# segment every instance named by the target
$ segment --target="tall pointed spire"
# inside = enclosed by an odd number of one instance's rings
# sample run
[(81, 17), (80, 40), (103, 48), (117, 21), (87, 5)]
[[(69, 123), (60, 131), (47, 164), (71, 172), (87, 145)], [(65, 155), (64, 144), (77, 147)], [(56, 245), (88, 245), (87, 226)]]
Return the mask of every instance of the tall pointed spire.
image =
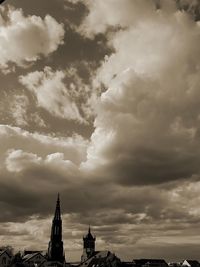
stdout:
[(61, 220), (61, 216), (60, 205), (60, 197), (58, 192), (58, 194), (56, 206), (54, 218), (54, 220)]
[(49, 260), (53, 261), (64, 262), (65, 258), (64, 257), (63, 249), (62, 232), (62, 221), (61, 216), (60, 201), (60, 197), (58, 193), (58, 195), (56, 205), (56, 207), (54, 217), (52, 222), (51, 235), (51, 239), (49, 243), (48, 254), (48, 256)]

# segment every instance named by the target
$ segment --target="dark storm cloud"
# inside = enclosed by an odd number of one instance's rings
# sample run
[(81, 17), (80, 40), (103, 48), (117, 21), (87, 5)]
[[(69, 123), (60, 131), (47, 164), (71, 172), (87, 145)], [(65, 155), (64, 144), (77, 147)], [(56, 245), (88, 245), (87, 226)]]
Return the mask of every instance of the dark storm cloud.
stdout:
[[(60, 191), (63, 217), (63, 234), (68, 251), (82, 249), (82, 236), (86, 231), (89, 224), (93, 225), (92, 231), (97, 235), (97, 249), (112, 249), (123, 258), (146, 257), (183, 257), (187, 247), (188, 255), (197, 255), (195, 234), (199, 229), (200, 204), (199, 161), (199, 25), (182, 8), (191, 12), (191, 5), (186, 8), (183, 1), (178, 11), (174, 1), (162, 1), (160, 10), (156, 10), (154, 1), (134, 0), (114, 0), (72, 1), (39, 1), (31, 2), (10, 0), (13, 11), (21, 6), (24, 12), (22, 18), (26, 21), (36, 15), (43, 26), (46, 14), (55, 19), (54, 23), (65, 30), (64, 43), (47, 56), (41, 56), (24, 70), (15, 59), (8, 69), (12, 72), (2, 77), (1, 89), (2, 93), (0, 114), (2, 122), (9, 125), (0, 125), (1, 150), (0, 163), (1, 171), (0, 175), (1, 241), (10, 242), (17, 246), (36, 247), (40, 244), (45, 249), (49, 237), (51, 220), (55, 205), (56, 194)], [(79, 112), (79, 123), (71, 112), (73, 120), (69, 122), (69, 113), (63, 113), (74, 104)], [(61, 75), (55, 85), (52, 81), (57, 74)], [(34, 38), (33, 43), (38, 48), (38, 38)], [(88, 122), (80, 124), (80, 118)], [(22, 44), (30, 46), (28, 41)], [(193, 240), (185, 245), (186, 240)]]
[[(165, 231), (167, 237), (177, 240), (180, 233), (185, 236), (185, 229), (190, 226), (192, 233), (187, 229), (187, 234), (189, 238), (196, 232), (195, 229), (199, 227), (198, 210), (198, 190), (194, 197), (194, 190), (186, 184), (177, 188), (177, 185), (172, 191), (160, 190), (160, 188), (150, 187), (129, 189), (104, 183), (94, 184), (92, 180), (88, 180), (83, 177), (80, 177), (80, 173), (75, 177), (66, 174), (66, 169), (52, 168), (52, 164), (48, 165), (40, 164), (40, 167), (34, 162), (27, 162), (24, 166), (24, 170), (17, 173), (7, 172), (1, 179), (1, 200), (1, 221), (5, 223), (8, 222), (15, 222), (17, 229), (21, 229), (21, 222), (26, 222), (26, 228), (29, 233), (33, 227), (41, 231), (45, 231), (43, 234), (43, 239), (40, 243), (43, 248), (49, 239), (50, 220), (46, 220), (46, 216), (51, 217), (54, 211), (56, 195), (54, 192), (59, 190), (61, 194), (61, 207), (63, 215), (64, 226), (63, 228), (66, 246), (68, 248), (72, 241), (72, 247), (77, 248), (76, 243), (81, 245), (81, 238), (90, 223), (93, 227), (93, 232), (97, 237), (97, 245), (99, 249), (112, 248), (121, 255), (122, 252), (122, 258), (132, 256), (128, 252), (123, 254), (123, 247), (125, 243), (127, 247), (133, 247), (142, 248), (146, 242), (142, 238), (152, 238), (158, 240)], [(38, 243), (39, 233), (37, 233), (32, 242), (32, 247)], [(21, 233), (21, 241), (26, 245), (25, 237), (31, 236), (31, 232), (23, 237), (24, 233)], [(32, 222), (33, 213), (37, 217), (36, 221)], [(198, 188), (199, 182), (193, 187)], [(193, 191), (193, 198), (189, 197)], [(165, 244), (165, 239), (162, 239), (163, 245)], [(138, 250), (135, 255), (140, 255)], [(127, 231), (130, 235), (127, 239)], [(156, 243), (153, 252), (157, 247)], [(195, 197), (195, 203), (192, 201)], [(192, 216), (192, 210), (195, 210)], [(45, 219), (46, 223), (42, 223)], [(148, 245), (144, 248), (148, 249)], [(12, 228), (10, 225), (10, 232)]]
[[(90, 220), (94, 225), (99, 225), (121, 223), (138, 223), (142, 221), (162, 218), (169, 216), (170, 212), (163, 208), (167, 205), (171, 205), (167, 191), (160, 191), (160, 189), (146, 188), (138, 188), (128, 189), (103, 182), (96, 184), (90, 179), (84, 177), (80, 172), (70, 161), (66, 161), (59, 155), (50, 155), (44, 159), (34, 154), (26, 153), (22, 151), (17, 150), (9, 152), (6, 161), (6, 168), (1, 175), (1, 189), (2, 207), (1, 220), (13, 221), (17, 218), (23, 220), (34, 214), (38, 214), (42, 216), (49, 213), (50, 201), (55, 198), (55, 192), (59, 190), (62, 196), (63, 210), (64, 213), (73, 214), (78, 216), (76, 220), (88, 224)], [(173, 207), (170, 217), (176, 219), (174, 214), (178, 211), (178, 206)], [(187, 212), (181, 211), (178, 218), (187, 218)], [(108, 209), (110, 212), (106, 215)], [(9, 214), (7, 211), (9, 206)], [(96, 214), (94, 218), (93, 213)]]
[[(19, 143), (17, 150), (9, 150), (1, 162), (2, 169), (1, 174), (1, 220), (5, 222), (8, 221), (25, 221), (35, 213), (42, 218), (53, 213), (54, 207), (55, 192), (60, 191), (62, 198), (62, 212), (69, 215), (68, 221), (79, 224), (86, 225), (90, 223), (96, 227), (100, 227), (106, 225), (121, 227), (118, 225), (136, 225), (160, 222), (162, 225), (169, 220), (172, 222), (171, 227), (173, 227), (173, 223), (182, 222), (194, 225), (198, 223), (198, 213), (195, 214), (198, 203), (198, 191), (199, 183), (194, 184), (194, 186), (187, 183), (181, 187), (174, 184), (173, 190), (169, 190), (161, 187), (138, 187), (128, 188), (111, 183), (105, 183), (105, 180), (94, 180), (93, 177), (88, 177), (78, 169), (78, 165), (74, 165), (72, 162), (78, 163), (75, 157), (71, 157), (71, 160), (67, 160), (74, 149), (78, 155), (83, 153), (77, 151), (77, 143), (74, 143), (74, 148), (67, 144), (67, 139), (64, 151), (62, 147), (62, 140), (53, 140), (57, 142), (57, 149), (65, 153), (66, 157), (59, 153), (51, 154), (52, 144), (48, 142), (48, 151), (46, 148), (46, 142), (53, 141), (51, 138), (45, 142), (42, 136), (32, 135), (22, 131), (23, 136), (18, 136), (18, 140), (23, 140), (20, 147), (27, 151), (26, 142), (31, 146), (35, 147), (35, 154), (19, 150)], [(19, 134), (18, 129), (4, 128), (5, 134), (4, 144), (8, 136), (10, 145), (17, 138), (14, 136)], [(194, 198), (194, 188), (196, 188), (195, 199), (195, 204), (191, 196), (192, 193)], [(194, 209), (194, 214), (188, 212)], [(184, 208), (180, 209), (181, 206), (185, 206)]]
[[(145, 1), (133, 1), (126, 0), (126, 9), (119, 0), (113, 8), (112, 1), (108, 1), (106, 6), (101, 2), (95, 1), (89, 5), (90, 12), (83, 22), (80, 30), (89, 37), (106, 31), (107, 27), (118, 25), (126, 28), (110, 36), (109, 42), (114, 48), (114, 53), (106, 58), (99, 69), (95, 78), (98, 83), (104, 83), (106, 90), (100, 97), (97, 108), (97, 115), (94, 123), (95, 129), (92, 135), (86, 162), (82, 163), (82, 167), (97, 176), (99, 174), (124, 184), (146, 184), (167, 183), (172, 180), (190, 179), (193, 175), (199, 175), (199, 128), (198, 124), (199, 116), (198, 86), (199, 76), (199, 44), (199, 25), (193, 21), (189, 15), (176, 9), (174, 1), (162, 1), (162, 9), (157, 11), (153, 3)], [(98, 9), (98, 14), (109, 12), (109, 17), (102, 21), (95, 15)], [(116, 14), (116, 9), (120, 7), (121, 12)], [(142, 15), (139, 19), (138, 14)]]
[(200, 19), (200, 1), (198, 0), (176, 0), (176, 1), (178, 8), (187, 12), (196, 20), (199, 21)]
[[(195, 154), (191, 155), (181, 155), (175, 151), (158, 151), (154, 149), (148, 149), (140, 147), (133, 151), (134, 157), (126, 155), (123, 159), (123, 155), (116, 160), (106, 171), (112, 173), (113, 179), (117, 179), (121, 184), (127, 185), (136, 184), (141, 185), (139, 184), (165, 183), (170, 181), (168, 180), (178, 180), (190, 178), (194, 174), (199, 174), (199, 160)], [(120, 155), (120, 152), (117, 154)]]

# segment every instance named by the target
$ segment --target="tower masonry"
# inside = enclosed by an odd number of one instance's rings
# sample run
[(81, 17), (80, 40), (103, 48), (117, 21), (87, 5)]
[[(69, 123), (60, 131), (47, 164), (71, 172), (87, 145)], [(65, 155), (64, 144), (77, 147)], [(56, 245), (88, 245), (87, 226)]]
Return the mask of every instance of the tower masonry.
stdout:
[(81, 262), (83, 262), (87, 260), (89, 258), (94, 255), (95, 251), (95, 242), (96, 238), (91, 234), (91, 230), (90, 227), (89, 227), (87, 235), (83, 237), (83, 254), (81, 258)]
[(53, 217), (51, 232), (51, 236), (48, 249), (48, 260), (53, 261), (55, 261), (63, 263), (65, 260), (64, 252), (63, 248), (62, 233), (62, 223), (60, 206), (60, 202), (59, 193), (58, 195), (54, 218)]

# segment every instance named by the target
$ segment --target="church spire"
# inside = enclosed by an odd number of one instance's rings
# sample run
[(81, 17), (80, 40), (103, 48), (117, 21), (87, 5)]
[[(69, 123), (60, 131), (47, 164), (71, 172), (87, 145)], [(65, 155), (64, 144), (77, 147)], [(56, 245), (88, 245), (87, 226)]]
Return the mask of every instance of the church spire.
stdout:
[(83, 262), (89, 258), (90, 257), (94, 255), (95, 251), (95, 242), (96, 238), (94, 237), (93, 236), (91, 232), (91, 228), (89, 224), (88, 231), (87, 235), (83, 237), (83, 253), (81, 258), (81, 262)]
[(61, 220), (61, 216), (60, 205), (60, 196), (58, 192), (56, 207), (55, 211), (54, 220)]
[(48, 256), (49, 260), (53, 261), (64, 262), (63, 244), (62, 237), (62, 221), (61, 216), (60, 201), (60, 197), (58, 193), (58, 195), (56, 205), (56, 207), (54, 217), (52, 221), (51, 235), (51, 239), (49, 243), (48, 254)]

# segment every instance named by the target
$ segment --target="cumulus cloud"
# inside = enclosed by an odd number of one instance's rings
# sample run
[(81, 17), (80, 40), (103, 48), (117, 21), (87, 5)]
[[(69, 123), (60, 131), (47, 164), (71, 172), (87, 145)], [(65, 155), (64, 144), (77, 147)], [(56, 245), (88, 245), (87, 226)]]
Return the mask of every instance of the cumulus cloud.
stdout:
[[(88, 149), (88, 160), (82, 164), (84, 169), (93, 170), (95, 174), (102, 173), (110, 179), (117, 180), (121, 183), (128, 184), (140, 184), (163, 183), (173, 180), (188, 178), (195, 174), (199, 174), (199, 162), (200, 158), (199, 149), (199, 59), (199, 37), (200, 27), (188, 14), (177, 10), (173, 1), (162, 1), (162, 9), (156, 9), (153, 1), (126, 1), (126, 8), (120, 7), (122, 1), (115, 1), (115, 4), (111, 1), (94, 1), (89, 6), (90, 12), (83, 23), (86, 33), (92, 35), (105, 31), (110, 26), (121, 28), (108, 37), (108, 41), (115, 51), (111, 56), (106, 57), (97, 73), (96, 80), (99, 84), (103, 83), (106, 89), (101, 95), (97, 109), (97, 116), (94, 123), (95, 130), (91, 138), (91, 143)], [(100, 13), (109, 12), (109, 21), (105, 20), (101, 23), (93, 14)], [(114, 12), (117, 7), (120, 13)]]
[(6, 165), (8, 170), (12, 172), (19, 172), (23, 170), (25, 168), (29, 168), (29, 163), (34, 164), (39, 164), (41, 160), (41, 158), (36, 156), (36, 154), (24, 152), (21, 150), (13, 150), (8, 152), (8, 155), (6, 159)]
[[(0, 219), (12, 221), (15, 218), (20, 218), (22, 219), (35, 213), (40, 215), (42, 210), (44, 214), (48, 213), (48, 196), (55, 196), (55, 192), (70, 191), (77, 184), (83, 183), (82, 178), (79, 171), (79, 165), (86, 156), (87, 141), (77, 135), (71, 138), (61, 138), (53, 137), (36, 133), (31, 133), (16, 127), (1, 125), (0, 128), (1, 150), (0, 165), (1, 170), (0, 181), (2, 192), (2, 197), (1, 210), (9, 209), (9, 213)], [(35, 205), (36, 209), (32, 210), (32, 204), (36, 198), (38, 202)], [(74, 199), (74, 190), (70, 195)], [(42, 197), (45, 192), (46, 198)], [(12, 193), (13, 189), (15, 192), (14, 196)]]
[[(43, 71), (36, 71), (29, 74), (25, 76), (20, 76), (19, 81), (24, 85), (34, 94), (37, 100), (38, 106), (42, 107), (51, 113), (52, 115), (70, 120), (75, 120), (82, 123), (84, 122), (84, 118), (82, 117), (76, 104), (70, 94), (70, 88), (66, 88), (64, 81), (65, 75), (64, 71), (54, 71), (49, 67), (45, 67)], [(73, 87), (73, 85), (70, 86)]]
[[(76, 250), (74, 257), (79, 257), (82, 249), (82, 236), (85, 232), (88, 224), (93, 224), (93, 231), (97, 237), (97, 249), (111, 249), (124, 258), (133, 257), (131, 253), (123, 251), (125, 245), (131, 247), (137, 247), (137, 256), (153, 245), (156, 252), (156, 246), (163, 246), (170, 239), (172, 243), (176, 239), (177, 244), (184, 247), (183, 233), (187, 225), (192, 225), (192, 231), (187, 232), (188, 237), (194, 236), (199, 226), (199, 194), (200, 182), (194, 177), (192, 181), (183, 182), (180, 186), (177, 182), (167, 186), (154, 186), (126, 187), (114, 182), (105, 182), (105, 178), (94, 177), (92, 173), (84, 172), (79, 167), (81, 163), (86, 160), (86, 153), (88, 142), (79, 137), (65, 138), (52, 137), (36, 133), (30, 133), (19, 128), (1, 125), (0, 130), (0, 137), (2, 142), (0, 164), (1, 168), (0, 181), (0, 193), (2, 200), (0, 204), (1, 212), (0, 219), (1, 223), (0, 232), (2, 242), (8, 242), (17, 248), (38, 248), (38, 240), (40, 240), (41, 249), (45, 249), (50, 235), (50, 223), (54, 209), (56, 193), (60, 191), (63, 217), (63, 232), (67, 257), (72, 257), (72, 250)], [(196, 244), (198, 240), (193, 240), (191, 247)], [(32, 241), (30, 245), (30, 237), (32, 237)], [(180, 250), (176, 250), (182, 255)], [(24, 232), (24, 223), (26, 227)]]
[(89, 13), (86, 17), (82, 24), (80, 29), (84, 32), (83, 33), (89, 36), (93, 36), (96, 34), (104, 32), (104, 33), (111, 27), (115, 28), (128, 26), (133, 23), (135, 23), (139, 20), (148, 15), (152, 13), (152, 12), (155, 7), (153, 0), (147, 1), (140, 1), (134, 0), (136, 1), (127, 0), (123, 1), (117, 0), (119, 1), (110, 0), (106, 2), (105, 0), (101, 1), (96, 0), (94, 1), (85, 1), (85, 3), (89, 9)]
[(63, 25), (58, 23), (54, 18), (47, 14), (44, 19), (38, 16), (25, 16), (21, 9), (15, 9), (10, 6), (7, 10), (5, 7), (1, 7), (0, 28), (0, 46), (1, 54), (0, 65), (3, 70), (8, 69), (9, 62), (14, 63), (20, 66), (25, 66), (29, 63), (34, 62), (42, 56), (47, 56), (51, 53), (57, 50), (58, 46), (63, 43), (64, 32)]
[[(105, 58), (97, 72), (92, 72), (94, 80), (93, 96), (95, 100), (90, 99), (95, 109), (94, 131), (89, 141), (77, 135), (67, 138), (29, 132), (16, 127), (1, 125), (0, 130), (1, 145), (0, 150), (0, 195), (1, 221), (0, 234), (3, 241), (9, 240), (17, 246), (28, 247), (32, 239), (32, 248), (38, 248), (38, 239), (42, 248), (46, 248), (50, 232), (50, 222), (49, 215), (53, 215), (55, 195), (60, 190), (63, 218), (63, 232), (67, 258), (72, 256), (71, 248), (81, 255), (82, 245), (81, 239), (89, 223), (93, 225), (92, 231), (97, 235), (97, 249), (109, 249), (114, 251), (120, 256), (129, 260), (135, 257), (164, 257), (178, 259), (188, 256), (198, 256), (199, 238), (195, 236), (200, 226), (199, 221), (200, 212), (199, 151), (199, 61), (199, 23), (186, 13), (177, 9), (174, 1), (160, 1), (160, 9), (156, 8), (155, 1), (143, 0), (94, 0), (85, 2), (88, 9), (88, 14), (79, 29), (82, 34), (92, 38), (99, 34), (105, 34), (109, 46), (113, 48), (113, 53)], [(81, 105), (90, 95), (87, 90), (85, 97), (81, 79), (76, 82), (73, 68), (65, 72), (47, 67), (42, 71), (35, 71), (20, 77), (20, 81), (34, 96), (38, 105), (58, 118), (66, 118), (82, 123), (84, 113)], [(15, 101), (14, 110), (18, 110), (23, 119), (23, 107), (21, 98)], [(72, 0), (68, 2), (75, 4), (80, 1)], [(26, 232), (23, 224), (26, 220)], [(19, 120), (18, 125), (24, 125)]]
[(18, 127), (13, 127), (4, 125), (0, 125), (0, 137), (2, 141), (1, 149), (1, 153), (0, 160), (4, 160), (6, 151), (10, 149), (17, 150), (22, 150), (26, 152), (36, 154), (40, 157), (45, 157), (50, 154), (57, 153), (63, 153), (65, 158), (71, 161), (76, 164), (80, 164), (86, 156), (86, 150), (88, 141), (83, 139), (81, 136), (75, 135), (72, 137), (67, 138), (61, 137), (55, 137), (41, 134), (37, 133), (31, 133), (22, 129)]

